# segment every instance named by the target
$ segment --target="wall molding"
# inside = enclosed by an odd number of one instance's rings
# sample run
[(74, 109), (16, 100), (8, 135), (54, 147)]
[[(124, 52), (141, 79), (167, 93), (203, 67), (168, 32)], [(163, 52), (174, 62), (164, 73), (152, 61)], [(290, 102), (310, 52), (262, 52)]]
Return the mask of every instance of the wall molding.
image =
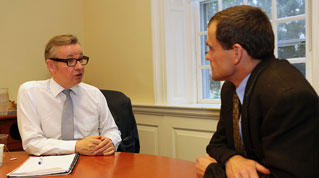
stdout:
[(162, 104), (167, 103), (167, 99), (166, 97), (167, 93), (166, 74), (166, 65), (165, 32), (165, 14), (164, 1), (155, 0), (151, 0), (151, 10), (152, 32), (152, 43), (153, 65), (153, 70), (154, 78), (153, 76), (154, 84), (153, 82), (154, 88), (154, 100), (156, 104)]
[(168, 116), (190, 118), (207, 119), (218, 120), (219, 118), (219, 112), (220, 110), (218, 105), (209, 105), (214, 107), (215, 108), (204, 106), (197, 106), (199, 105), (193, 106), (182, 106), (162, 105), (147, 105), (133, 104), (133, 110), (134, 114), (152, 115), (163, 116)]

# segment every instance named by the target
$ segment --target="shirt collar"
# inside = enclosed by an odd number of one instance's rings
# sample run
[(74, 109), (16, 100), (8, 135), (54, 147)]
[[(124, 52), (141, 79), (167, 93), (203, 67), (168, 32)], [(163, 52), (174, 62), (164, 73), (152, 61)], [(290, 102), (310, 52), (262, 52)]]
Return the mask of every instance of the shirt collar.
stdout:
[(236, 87), (236, 92), (239, 98), (241, 104), (243, 104), (243, 99), (245, 91), (245, 88), (248, 80), (250, 76), (250, 74), (248, 74), (242, 81), (238, 87), (237, 89)]
[[(64, 90), (66, 89), (64, 88), (60, 85), (52, 78), (50, 80), (50, 88), (54, 97), (55, 97), (59, 94)], [(79, 86), (77, 85), (73, 86), (75, 87), (70, 88), (73, 94), (74, 92), (75, 96), (77, 94), (79, 89), (78, 90)]]

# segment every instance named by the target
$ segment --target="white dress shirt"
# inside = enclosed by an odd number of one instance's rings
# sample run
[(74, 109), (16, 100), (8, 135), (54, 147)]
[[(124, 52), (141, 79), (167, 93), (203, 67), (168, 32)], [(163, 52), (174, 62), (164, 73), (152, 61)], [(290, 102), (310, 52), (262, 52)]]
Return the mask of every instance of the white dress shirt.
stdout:
[(74, 140), (69, 140), (67, 141), (61, 140), (61, 130), (62, 110), (66, 97), (63, 92), (64, 88), (58, 84), (51, 78), (51, 79), (40, 81), (33, 81), (27, 82), (21, 85), (18, 92), (18, 105), (17, 114), (19, 130), (21, 135), (24, 150), (31, 154), (38, 155), (67, 154), (74, 153), (76, 141), (84, 138), (88, 136), (93, 136), (102, 135), (111, 139), (116, 149), (121, 141), (120, 132), (117, 127), (111, 114), (104, 96), (96, 87), (83, 83), (78, 84), (72, 88), (71, 97), (73, 102), (74, 116)]

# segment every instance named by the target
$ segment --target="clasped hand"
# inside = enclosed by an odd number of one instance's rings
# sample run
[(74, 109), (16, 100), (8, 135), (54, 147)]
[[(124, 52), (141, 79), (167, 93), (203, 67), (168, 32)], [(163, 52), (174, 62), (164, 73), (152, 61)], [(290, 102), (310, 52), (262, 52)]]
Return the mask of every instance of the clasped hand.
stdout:
[(207, 153), (205, 156), (206, 157), (198, 157), (196, 160), (196, 171), (197, 177), (202, 178), (204, 174), (207, 167), (212, 163), (217, 163), (217, 162), (214, 158), (210, 157)]
[[(227, 177), (232, 178), (234, 177), (239, 178), (258, 178), (258, 172), (260, 172), (263, 174), (270, 174), (270, 170), (265, 167), (257, 162), (253, 160), (245, 158), (239, 155), (235, 155), (230, 158), (226, 163), (226, 173)], [(216, 163), (218, 162), (207, 154), (206, 155), (205, 157), (200, 157), (196, 159), (196, 172), (198, 177), (201, 178), (204, 176), (205, 171), (210, 164), (212, 163)]]
[(114, 145), (111, 139), (108, 138), (103, 136), (89, 136), (85, 138), (76, 142), (75, 151), (76, 152), (77, 152), (84, 155), (110, 155), (114, 153), (115, 151)]
[(258, 178), (258, 172), (260, 172), (263, 174), (270, 174), (270, 170), (265, 167), (257, 162), (253, 160), (245, 158), (239, 155), (234, 155), (236, 156), (232, 156), (226, 163), (226, 173), (227, 177), (246, 178)]

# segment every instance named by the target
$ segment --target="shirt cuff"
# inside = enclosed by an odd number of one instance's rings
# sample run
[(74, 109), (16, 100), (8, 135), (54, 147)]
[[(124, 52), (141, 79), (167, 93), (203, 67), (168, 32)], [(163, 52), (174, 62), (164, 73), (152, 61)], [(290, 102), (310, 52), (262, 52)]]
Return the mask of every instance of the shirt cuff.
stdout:
[(70, 154), (75, 153), (75, 147), (77, 140), (73, 140), (71, 141), (64, 141), (66, 142), (65, 145), (65, 149), (68, 153), (65, 154)]
[(118, 148), (120, 143), (121, 143), (121, 139), (114, 138), (110, 137), (107, 137), (111, 139), (114, 146), (115, 151), (117, 151)]

